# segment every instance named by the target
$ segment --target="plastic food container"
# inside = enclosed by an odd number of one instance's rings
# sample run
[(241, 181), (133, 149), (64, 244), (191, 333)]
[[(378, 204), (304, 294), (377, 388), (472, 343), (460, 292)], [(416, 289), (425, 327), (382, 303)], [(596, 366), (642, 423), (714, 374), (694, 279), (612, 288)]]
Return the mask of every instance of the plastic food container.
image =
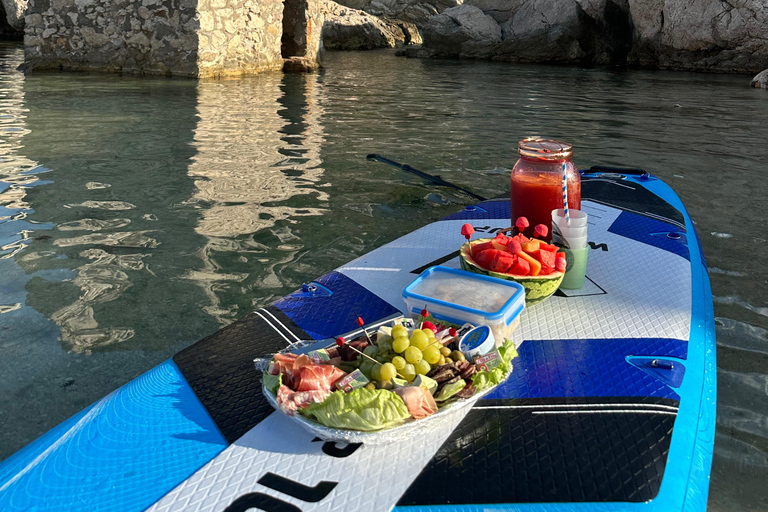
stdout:
[(513, 281), (508, 281), (485, 275), (435, 265), (425, 271), (404, 289), (403, 296), (408, 310), (415, 319), (424, 307), (438, 320), (460, 325), (467, 323), (477, 326), (488, 325), (491, 329), (497, 345), (503, 343), (505, 338), (509, 338), (519, 323), (519, 316), (525, 306), (525, 291), (523, 286)]

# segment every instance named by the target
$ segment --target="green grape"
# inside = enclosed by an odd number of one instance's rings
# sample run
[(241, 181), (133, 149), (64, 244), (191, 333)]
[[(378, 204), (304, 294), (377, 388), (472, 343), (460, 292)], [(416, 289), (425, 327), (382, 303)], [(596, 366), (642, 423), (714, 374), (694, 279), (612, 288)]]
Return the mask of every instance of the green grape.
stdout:
[(410, 363), (415, 364), (422, 360), (423, 356), (421, 350), (415, 346), (411, 346), (406, 349), (404, 354), (406, 361)]
[(406, 364), (405, 368), (400, 372), (407, 381), (410, 382), (416, 377), (416, 373), (415, 366), (412, 364)]
[(408, 332), (406, 327), (402, 325), (396, 325), (391, 329), (391, 334), (392, 338), (404, 337), (408, 337)]
[(416, 329), (411, 335), (410, 340), (410, 344), (422, 350), (429, 344), (429, 339), (427, 335), (421, 329)]
[(405, 359), (400, 356), (396, 356), (391, 359), (391, 362), (397, 370), (403, 370), (405, 367), (407, 363)]
[(392, 339), (388, 339), (388, 340), (381, 342), (378, 343), (379, 350), (379, 354), (388, 352), (388, 351), (392, 350)]
[(377, 365), (373, 365), (373, 367), (371, 370), (371, 379), (376, 381), (380, 381), (382, 380), (381, 371), (382, 365), (375, 364)]
[(379, 354), (381, 355), (377, 355), (374, 359), (380, 363), (384, 363), (392, 359), (383, 354)]
[(435, 334), (435, 332), (431, 329), (423, 329), (423, 332), (427, 335), (431, 342), (432, 341), (436, 339)]
[(431, 369), (431, 367), (429, 363), (424, 359), (422, 359), (422, 360), (415, 364), (415, 369), (417, 374), (424, 375), (426, 375)]
[(396, 375), (396, 367), (391, 363), (384, 363), (380, 368), (380, 375), (382, 380), (388, 380), (394, 378)]
[(372, 345), (367, 345), (363, 351), (364, 354), (368, 356), (373, 357), (378, 353), (378, 348)]
[(403, 353), (410, 345), (409, 339), (406, 337), (398, 337), (393, 340), (392, 346), (394, 351), (398, 353)]
[(438, 361), (437, 366), (441, 366), (447, 363), (445, 356), (441, 354), (441, 355)]
[(444, 356), (448, 357), (451, 353), (451, 349), (447, 347), (443, 346), (440, 349), (440, 353)]
[(439, 360), (441, 356), (439, 348), (435, 345), (428, 345), (423, 351), (423, 357), (428, 363), (432, 365), (436, 364)]

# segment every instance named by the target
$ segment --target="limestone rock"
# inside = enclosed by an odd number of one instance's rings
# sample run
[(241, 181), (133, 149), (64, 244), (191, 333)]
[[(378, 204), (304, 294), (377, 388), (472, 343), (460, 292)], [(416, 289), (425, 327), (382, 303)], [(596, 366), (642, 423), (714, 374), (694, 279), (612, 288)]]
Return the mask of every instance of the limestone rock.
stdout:
[(585, 13), (574, 0), (531, 0), (526, 2), (506, 21), (501, 25), (504, 41), (497, 50), (496, 58), (502, 60), (569, 63), (582, 61), (587, 57), (587, 53), (581, 46), (581, 41), (586, 39)]
[(489, 56), (497, 44), (501, 42), (501, 29), (496, 21), (478, 8), (470, 5), (461, 5), (447, 10), (440, 14), (430, 19), (424, 28), (424, 46), (442, 56), (483, 57)]
[(365, 11), (371, 14), (385, 18), (396, 19), (410, 22), (416, 24), (419, 28), (423, 27), (429, 18), (442, 12), (447, 9), (461, 4), (463, 0), (342, 0), (338, 2), (345, 6)]
[(24, 26), (24, 15), (28, 4), (28, 0), (2, 0), (2, 6), (5, 11), (8, 24), (13, 28), (17, 30), (23, 30)]
[(751, 84), (752, 88), (761, 88), (768, 89), (768, 68), (758, 74), (752, 79)]
[(331, 50), (368, 50), (378, 48), (390, 48), (403, 46), (409, 44), (421, 44), (421, 37), (417, 27), (412, 23), (406, 21), (383, 19), (360, 10), (345, 7), (330, 0), (326, 0), (322, 6), (325, 17), (322, 34), (323, 42), (326, 49)]
[(458, 8), (452, 8), (431, 19), (424, 28), (424, 50), (409, 50), (408, 54), (439, 56), (471, 56), (498, 60), (570, 63), (594, 65), (626, 65), (698, 71), (752, 73), (768, 67), (768, 3), (764, 0), (742, 0), (727, 2), (720, 0), (466, 0), (461, 9), (475, 8), (501, 26), (503, 42), (495, 45), (486, 39), (467, 34), (448, 14)]

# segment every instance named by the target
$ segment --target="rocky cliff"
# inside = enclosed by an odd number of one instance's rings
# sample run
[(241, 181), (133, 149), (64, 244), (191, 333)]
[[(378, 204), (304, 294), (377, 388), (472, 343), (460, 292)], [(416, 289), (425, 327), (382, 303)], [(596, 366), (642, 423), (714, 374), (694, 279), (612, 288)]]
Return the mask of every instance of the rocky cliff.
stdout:
[(446, 10), (428, 20), (423, 29), (424, 44), (421, 49), (408, 51), (413, 56), (461, 57), (523, 62), (543, 62), (590, 65), (630, 65), (695, 71), (751, 73), (768, 68), (768, 3), (763, 0), (466, 0), (463, 4)]
[(325, 49), (330, 50), (368, 50), (378, 48), (391, 48), (414, 44), (422, 44), (422, 38), (415, 23), (376, 16), (361, 10), (352, 8), (341, 5), (331, 0), (324, 0), (320, 6), (325, 19), (322, 31), (322, 37)]

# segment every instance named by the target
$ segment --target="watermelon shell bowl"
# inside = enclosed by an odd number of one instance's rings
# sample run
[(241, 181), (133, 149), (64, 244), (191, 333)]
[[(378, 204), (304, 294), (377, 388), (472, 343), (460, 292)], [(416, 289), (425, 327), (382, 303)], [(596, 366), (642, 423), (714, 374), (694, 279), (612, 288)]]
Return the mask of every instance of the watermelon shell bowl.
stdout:
[(483, 239), (479, 239), (464, 243), (460, 250), (460, 258), (461, 268), (467, 271), (491, 276), (502, 279), (514, 281), (522, 285), (525, 289), (526, 306), (530, 306), (543, 301), (552, 295), (559, 287), (562, 281), (564, 274), (563, 272), (555, 271), (547, 275), (539, 275), (535, 276), (527, 275), (518, 275), (488, 270), (482, 267), (478, 262), (474, 260), (470, 251), (470, 244), (473, 249), (477, 246), (493, 241), (494, 239), (487, 238)]

